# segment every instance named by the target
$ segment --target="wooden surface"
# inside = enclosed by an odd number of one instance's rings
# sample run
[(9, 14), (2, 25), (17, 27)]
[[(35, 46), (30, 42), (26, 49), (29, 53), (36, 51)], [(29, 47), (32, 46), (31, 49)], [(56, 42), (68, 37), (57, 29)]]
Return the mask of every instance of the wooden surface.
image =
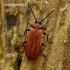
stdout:
[[(70, 49), (69, 47), (70, 43), (69, 39), (70, 41), (70, 1), (68, 0), (40, 0), (36, 1), (32, 0), (33, 1), (27, 0), (24, 1), (20, 0), (21, 1), (17, 0), (18, 1), (14, 0), (11, 1), (7, 0), (1, 0), (1, 10), (2, 14), (1, 19), (2, 17), (0, 24), (0, 34), (1, 34), (0, 41), (0, 43), (1, 41), (0, 46), (2, 46), (2, 48), (0, 50), (2, 49), (3, 51), (4, 52), (0, 53), (3, 57), (0, 61), (0, 66), (1, 70), (69, 70), (70, 68)], [(47, 34), (49, 35), (49, 42), (48, 42), (44, 39), (47, 37), (43, 37), (43, 41), (46, 45), (46, 47), (45, 49), (39, 56), (36, 60), (28, 60), (25, 54), (25, 52), (23, 46), (21, 45), (23, 41), (24, 41), (28, 38), (25, 36), (21, 36), (19, 35), (23, 35), (24, 32), (27, 26), (27, 21), (28, 21), (32, 24), (34, 24), (35, 23), (34, 18), (31, 12), (28, 8), (27, 6), (9, 7), (8, 8), (3, 6), (3, 4), (8, 3), (17, 3), (15, 4), (20, 3), (28, 3), (26, 2), (30, 2), (31, 7), (34, 12), (34, 13), (36, 17), (36, 18), (41, 19), (47, 15), (47, 14), (53, 10), (55, 10), (57, 11), (52, 14), (42, 22), (42, 25), (45, 26)], [(30, 25), (28, 25), (28, 28), (30, 28)], [(21, 63), (20, 65), (20, 61), (21, 59)], [(48, 22), (48, 23), (45, 22), (49, 21)]]

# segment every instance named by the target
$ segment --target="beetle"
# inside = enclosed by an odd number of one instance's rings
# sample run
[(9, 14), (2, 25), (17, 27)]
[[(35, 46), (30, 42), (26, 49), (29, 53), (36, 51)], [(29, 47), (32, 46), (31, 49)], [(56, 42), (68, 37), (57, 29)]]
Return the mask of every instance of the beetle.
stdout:
[[(42, 42), (42, 34), (46, 35), (47, 37), (47, 42), (48, 40), (48, 35), (44, 32), (41, 30), (46, 28), (42, 27), (41, 22), (46, 18), (52, 13), (56, 10), (51, 11), (47, 16), (40, 20), (37, 19), (34, 14), (33, 11), (30, 6), (28, 2), (28, 6), (32, 13), (35, 19), (35, 22), (32, 26), (28, 21), (28, 25), (29, 23), (32, 28), (30, 29), (26, 29), (24, 33), (24, 34), (28, 31), (30, 31), (28, 36), (27, 41), (25, 41), (22, 43), (25, 48), (25, 53), (28, 59), (33, 60), (37, 59), (41, 52), (45, 49), (46, 45), (45, 46)], [(24, 45), (26, 42), (26, 46)], [(41, 47), (44, 46), (44, 48)]]

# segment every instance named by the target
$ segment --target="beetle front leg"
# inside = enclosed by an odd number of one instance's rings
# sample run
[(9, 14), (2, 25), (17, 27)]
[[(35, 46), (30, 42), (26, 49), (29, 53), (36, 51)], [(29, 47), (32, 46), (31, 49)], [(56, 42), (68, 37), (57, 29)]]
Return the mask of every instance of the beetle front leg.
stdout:
[(47, 28), (43, 27), (40, 29), (47, 30), (45, 29)]
[(23, 44), (27, 43), (27, 41), (23, 41), (25, 42), (22, 42), (22, 44), (24, 47), (25, 49), (25, 45)]
[[(46, 45), (42, 43), (42, 47), (43, 45), (44, 47), (41, 52), (45, 49)], [(45, 56), (42, 52), (42, 54), (46, 60), (46, 54)]]
[(26, 32), (27, 35), (27, 31), (30, 31), (30, 29), (26, 29), (24, 32), (24, 37)]

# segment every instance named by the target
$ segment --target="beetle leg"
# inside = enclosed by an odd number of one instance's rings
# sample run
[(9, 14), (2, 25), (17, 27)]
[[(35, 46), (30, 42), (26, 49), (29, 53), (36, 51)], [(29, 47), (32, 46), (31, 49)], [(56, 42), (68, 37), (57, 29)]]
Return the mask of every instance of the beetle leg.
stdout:
[(26, 29), (24, 32), (24, 34), (18, 34), (19, 37), (25, 36), (25, 32), (27, 35), (27, 31), (30, 31), (30, 29)]
[(30, 29), (26, 29), (24, 32), (24, 37), (26, 32), (27, 35), (27, 31), (30, 31)]
[(32, 27), (34, 26), (32, 25), (28, 22), (27, 21), (27, 26), (28, 24)]
[(44, 32), (43, 33), (45, 35), (49, 35)]
[[(46, 45), (42, 43), (42, 47), (43, 45), (44, 47), (41, 52), (45, 49)], [(42, 53), (42, 54), (45, 58), (46, 60), (46, 56)]]
[(45, 29), (47, 28), (43, 27), (40, 29), (47, 30)]
[(23, 41), (25, 42), (22, 42), (22, 44), (24, 47), (25, 49), (25, 45), (23, 44), (27, 43), (27, 41)]
[(26, 23), (28, 24), (32, 27), (34, 28), (33, 25), (28, 22)]
[(47, 36), (47, 42), (48, 40), (48, 33), (47, 35), (44, 31), (43, 34)]
[(42, 43), (42, 47), (43, 45), (44, 47), (41, 52), (45, 49), (46, 45)]

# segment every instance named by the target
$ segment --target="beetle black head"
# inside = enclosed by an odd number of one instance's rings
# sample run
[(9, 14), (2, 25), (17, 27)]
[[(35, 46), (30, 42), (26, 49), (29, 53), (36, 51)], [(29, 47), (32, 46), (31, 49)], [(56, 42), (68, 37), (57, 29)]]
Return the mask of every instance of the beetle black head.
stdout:
[(40, 20), (36, 20), (35, 23), (37, 23), (41, 24), (41, 21)]

